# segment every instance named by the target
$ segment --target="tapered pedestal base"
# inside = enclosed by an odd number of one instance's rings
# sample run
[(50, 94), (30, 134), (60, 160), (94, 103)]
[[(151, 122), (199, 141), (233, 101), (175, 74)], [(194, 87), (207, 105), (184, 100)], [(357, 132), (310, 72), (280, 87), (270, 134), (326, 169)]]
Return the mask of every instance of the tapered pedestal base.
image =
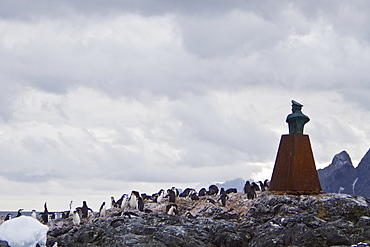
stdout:
[(269, 190), (275, 192), (299, 194), (313, 194), (321, 192), (321, 187), (316, 168), (310, 142), (308, 135), (298, 134), (290, 134), (288, 135), (282, 135), (270, 184)]

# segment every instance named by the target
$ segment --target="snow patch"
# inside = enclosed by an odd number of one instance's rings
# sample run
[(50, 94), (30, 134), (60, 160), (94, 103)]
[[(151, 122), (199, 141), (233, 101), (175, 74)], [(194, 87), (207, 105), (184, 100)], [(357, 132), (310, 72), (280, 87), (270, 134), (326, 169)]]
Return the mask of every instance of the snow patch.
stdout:
[(27, 216), (21, 216), (16, 218), (6, 221), (0, 226), (0, 239), (7, 241), (10, 246), (15, 247), (31, 246), (33, 247), (37, 244), (46, 245), (46, 235), (49, 228), (41, 223), (37, 220), (31, 217)]
[(358, 180), (358, 177), (357, 177), (352, 184), (352, 190), (354, 196), (355, 194), (355, 186)]

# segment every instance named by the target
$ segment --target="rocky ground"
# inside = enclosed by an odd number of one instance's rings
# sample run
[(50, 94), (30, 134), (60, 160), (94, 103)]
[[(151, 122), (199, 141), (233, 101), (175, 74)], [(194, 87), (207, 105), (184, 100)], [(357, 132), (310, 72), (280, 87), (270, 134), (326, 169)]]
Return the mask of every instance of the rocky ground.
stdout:
[(71, 220), (57, 220), (52, 222), (48, 236), (47, 245), (52, 246), (57, 241), (59, 246), (265, 246), (342, 246), (361, 245), (370, 242), (370, 211), (369, 207), (370, 199), (342, 194), (297, 195), (276, 195), (269, 192), (263, 192), (255, 200), (248, 200), (243, 193), (230, 194), (226, 207), (222, 207), (219, 203), (213, 204), (206, 199), (210, 198), (217, 202), (218, 196), (207, 196), (198, 201), (193, 201), (189, 198), (179, 198), (176, 203), (179, 207), (179, 216), (169, 215), (165, 213), (166, 202), (160, 204), (147, 202), (144, 208), (151, 209), (153, 213), (146, 213), (135, 211), (139, 216), (114, 216), (118, 211), (114, 210), (109, 212), (110, 216), (102, 218), (95, 216), (84, 220), (80, 226), (73, 226)]

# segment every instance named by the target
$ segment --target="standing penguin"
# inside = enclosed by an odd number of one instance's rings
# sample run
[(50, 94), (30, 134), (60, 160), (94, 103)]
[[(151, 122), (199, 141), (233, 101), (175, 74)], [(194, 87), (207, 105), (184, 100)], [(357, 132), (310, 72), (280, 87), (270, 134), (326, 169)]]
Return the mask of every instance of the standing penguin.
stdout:
[(138, 209), (138, 202), (140, 195), (138, 191), (132, 191), (130, 197), (129, 202), (129, 206), (134, 209)]
[(99, 216), (101, 217), (105, 217), (106, 215), (106, 209), (105, 202), (103, 202), (99, 210)]
[(247, 198), (250, 199), (254, 199), (256, 196), (256, 188), (255, 186), (251, 186), (247, 194)]
[(42, 215), (42, 219), (44, 224), (47, 224), (49, 220), (49, 213), (47, 208), (47, 204), (45, 201), (44, 206), (44, 211)]
[(245, 185), (243, 189), (244, 193), (247, 194), (248, 194), (251, 186), (249, 181), (246, 181)]
[(137, 206), (139, 211), (143, 212), (144, 210), (144, 203), (142, 197), (138, 197), (138, 202), (137, 200), (138, 205), (139, 206)]
[(73, 212), (72, 207), (73, 202), (71, 199), (69, 206), (69, 212), (68, 217), (72, 217), (73, 216)]
[(175, 195), (176, 197), (179, 196), (179, 191), (176, 187), (172, 187), (171, 190), (175, 192)]
[(259, 183), (259, 188), (260, 186), (261, 191), (265, 191), (265, 187), (263, 183), (262, 182), (262, 181), (257, 182)]
[(173, 190), (168, 190), (167, 192), (169, 196), (169, 202), (171, 203), (175, 203), (176, 199), (176, 192)]
[(123, 194), (121, 198), (120, 197), (119, 201), (121, 200), (120, 204), (120, 208), (123, 209), (127, 208), (128, 204), (128, 196), (127, 194)]
[(115, 202), (114, 196), (111, 196), (111, 209), (112, 209), (116, 207), (117, 207), (116, 200)]
[(269, 181), (270, 180), (266, 179), (265, 178), (264, 183), (265, 190), (268, 190), (269, 186)]
[(80, 216), (77, 211), (73, 211), (73, 217), (72, 215), (73, 224), (76, 225), (80, 225), (81, 220), (80, 217)]
[(88, 213), (89, 211), (93, 212), (91, 208), (88, 207), (86, 201), (83, 201), (83, 205), (80, 209), (82, 213), (82, 218), (86, 218), (88, 217)]
[(224, 208), (226, 206), (226, 202), (229, 197), (228, 196), (226, 192), (224, 191), (225, 192), (221, 193), (219, 200), (221, 201), (221, 204)]
[(162, 189), (158, 192), (157, 203), (159, 203), (163, 202), (165, 195), (164, 190)]

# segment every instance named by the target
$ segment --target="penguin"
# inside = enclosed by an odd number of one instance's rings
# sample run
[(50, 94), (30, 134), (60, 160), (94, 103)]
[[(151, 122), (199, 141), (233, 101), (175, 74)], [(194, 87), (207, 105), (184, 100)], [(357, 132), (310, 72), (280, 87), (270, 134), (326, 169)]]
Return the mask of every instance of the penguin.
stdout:
[(7, 214), (4, 220), (5, 221), (10, 220), (12, 218), (12, 214), (8, 213), (10, 214)]
[[(69, 211), (67, 212), (62, 212), (61, 218), (63, 219), (67, 219), (69, 215)], [(73, 214), (72, 215), (73, 217)]]
[(152, 196), (145, 194), (147, 193), (142, 193), (141, 196), (143, 200), (151, 200), (152, 198)]
[(197, 192), (195, 190), (190, 188), (186, 188), (179, 196), (180, 197), (187, 197), (194, 192)]
[(127, 216), (130, 220), (132, 217), (132, 216), (136, 217), (140, 217), (138, 216), (140, 215), (134, 212), (121, 212), (121, 216)]
[(237, 189), (235, 188), (230, 188), (225, 191), (227, 195), (228, 194), (233, 193), (237, 193)]
[(137, 209), (138, 209), (138, 198), (140, 197), (139, 192), (135, 191), (132, 191), (130, 196), (129, 203), (130, 208)]
[(195, 201), (193, 200), (199, 200), (199, 198), (196, 193), (195, 191), (194, 193), (190, 194), (190, 195), (191, 200)]
[(255, 191), (260, 191), (261, 190), (258, 184), (254, 182), (252, 182), (251, 187), (254, 187), (255, 189)]
[(69, 212), (68, 217), (72, 217), (73, 216), (73, 212), (72, 207), (73, 202), (71, 199), (69, 206)]
[(166, 213), (170, 215), (178, 215), (178, 206), (175, 204), (170, 204), (166, 206)]
[(219, 200), (221, 201), (221, 204), (224, 208), (226, 206), (226, 202), (229, 197), (228, 196), (226, 192), (222, 192), (224, 193), (221, 193)]
[(172, 186), (171, 190), (174, 191), (176, 197), (179, 196), (179, 190), (177, 188), (173, 187)]
[(123, 209), (127, 208), (128, 204), (128, 196), (127, 194), (123, 194), (121, 198), (119, 199), (120, 203), (119, 205), (121, 209)]
[(73, 223), (75, 226), (80, 225), (81, 220), (80, 217), (80, 216), (76, 210), (74, 212), (73, 210), (73, 215), (72, 217)]
[(251, 186), (247, 194), (247, 198), (250, 199), (254, 199), (256, 196), (256, 190), (255, 192), (256, 188), (255, 186)]
[(220, 195), (224, 193), (225, 193), (225, 189), (222, 187), (220, 190)]
[(42, 215), (42, 219), (44, 224), (47, 224), (49, 220), (49, 213), (47, 207), (47, 202), (45, 202), (44, 205), (44, 211)]
[(251, 186), (249, 181), (246, 181), (245, 185), (243, 189), (245, 194), (248, 194)]
[(169, 196), (169, 202), (171, 203), (175, 203), (176, 199), (176, 192), (171, 189), (172, 190), (168, 190), (167, 193)]
[(206, 196), (207, 192), (206, 194), (206, 189), (205, 188), (201, 188), (198, 194), (198, 196)]
[(35, 219), (37, 219), (37, 213), (35, 209), (33, 209), (30, 216)]
[(270, 180), (266, 179), (265, 178), (264, 183), (265, 190), (268, 190), (269, 186), (269, 181)]
[(22, 211), (25, 209), (19, 209), (17, 213), (17, 216), (15, 217), (20, 217), (22, 215)]
[(83, 201), (83, 206), (80, 208), (79, 209), (81, 210), (82, 214), (82, 218), (87, 218), (89, 213), (89, 211), (93, 212), (93, 210), (87, 206), (87, 202), (85, 201)]
[(138, 210), (142, 212), (144, 211), (144, 203), (142, 197), (138, 197)]
[(217, 195), (219, 191), (218, 187), (215, 185), (211, 185), (209, 186), (208, 195)]
[(251, 187), (254, 187), (255, 191), (261, 191), (261, 189), (257, 183), (253, 182), (251, 185)]
[(261, 188), (261, 191), (266, 191), (264, 184), (263, 182), (262, 184), (262, 181), (257, 182), (259, 183), (259, 187)]
[(111, 195), (111, 209), (115, 208), (116, 206), (117, 208), (116, 202), (113, 195), (112, 197)]
[(165, 194), (163, 189), (162, 189), (158, 192), (157, 203), (160, 203), (164, 201)]
[(99, 210), (99, 217), (106, 217), (106, 209), (105, 202), (103, 202)]

